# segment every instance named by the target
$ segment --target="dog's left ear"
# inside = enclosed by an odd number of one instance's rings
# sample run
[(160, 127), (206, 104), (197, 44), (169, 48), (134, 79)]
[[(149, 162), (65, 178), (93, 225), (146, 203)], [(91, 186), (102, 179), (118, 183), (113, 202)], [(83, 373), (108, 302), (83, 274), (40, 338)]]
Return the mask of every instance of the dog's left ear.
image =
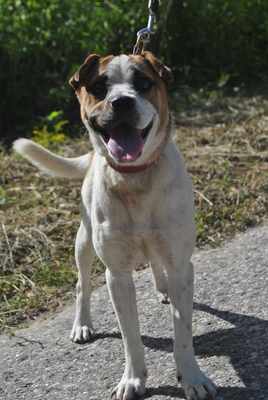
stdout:
[(79, 69), (74, 74), (69, 81), (69, 83), (73, 88), (76, 92), (79, 88), (86, 85), (92, 78), (98, 67), (100, 56), (96, 54), (90, 54), (86, 59)]
[(167, 85), (173, 82), (174, 78), (171, 69), (165, 65), (150, 52), (145, 50), (142, 54), (145, 59), (149, 62), (151, 66), (154, 70), (159, 76)]

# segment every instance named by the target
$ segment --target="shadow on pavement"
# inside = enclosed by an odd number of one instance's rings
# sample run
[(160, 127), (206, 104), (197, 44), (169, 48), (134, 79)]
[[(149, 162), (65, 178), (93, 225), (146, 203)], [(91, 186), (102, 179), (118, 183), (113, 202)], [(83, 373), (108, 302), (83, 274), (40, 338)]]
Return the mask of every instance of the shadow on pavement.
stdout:
[[(205, 312), (231, 323), (233, 327), (218, 330), (194, 337), (194, 346), (196, 355), (203, 357), (224, 356), (228, 358), (237, 375), (243, 383), (245, 387), (234, 387), (228, 386), (222, 387), (218, 387), (218, 395), (219, 399), (230, 400), (268, 400), (268, 321), (252, 316), (236, 313), (229, 311), (222, 311), (200, 303), (194, 303), (194, 309), (200, 311)], [(173, 351), (173, 339), (168, 337), (163, 337), (157, 338), (145, 335), (142, 336), (144, 345), (149, 348), (170, 353)], [(184, 398), (181, 388), (167, 385), (156, 387), (148, 387), (145, 398), (148, 398), (159, 395), (168, 396), (172, 398)], [(102, 332), (93, 336), (92, 341), (108, 337), (116, 339), (121, 339), (120, 332)]]
[(147, 388), (146, 393), (144, 397), (145, 399), (150, 398), (154, 396), (160, 396), (158, 395), (167, 396), (173, 398), (184, 398), (184, 393), (182, 389), (174, 386), (167, 385), (163, 385), (156, 388), (151, 387)]
[[(221, 311), (204, 304), (199, 304), (195, 303), (194, 308), (200, 311), (209, 313), (234, 325), (235, 326), (228, 329), (223, 329), (201, 335), (194, 338), (194, 345), (196, 354), (202, 357), (217, 356), (227, 356), (232, 366), (243, 383), (245, 387), (218, 387), (219, 398), (237, 400), (267, 400), (268, 396), (268, 321), (260, 319), (255, 317), (227, 311)], [(173, 340), (169, 338), (154, 338), (145, 335), (143, 338), (144, 345), (150, 348), (168, 352), (173, 352)], [(148, 392), (146, 398), (162, 394), (170, 397), (181, 398), (181, 390), (168, 386), (160, 386), (157, 388), (148, 388)]]

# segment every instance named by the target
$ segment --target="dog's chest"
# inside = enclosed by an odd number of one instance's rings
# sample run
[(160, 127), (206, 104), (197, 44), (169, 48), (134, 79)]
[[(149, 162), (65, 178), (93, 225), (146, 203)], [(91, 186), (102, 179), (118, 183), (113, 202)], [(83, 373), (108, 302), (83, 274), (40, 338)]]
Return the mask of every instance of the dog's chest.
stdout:
[(98, 196), (99, 201), (93, 201), (92, 208), (92, 219), (94, 230), (99, 230), (105, 233), (106, 236), (113, 237), (117, 237), (123, 235), (124, 237), (129, 236), (134, 240), (136, 236), (140, 238), (146, 236), (155, 226), (156, 221), (154, 217), (154, 205), (151, 197), (144, 193), (137, 193), (129, 190), (113, 191), (114, 190), (108, 191), (107, 190), (102, 192), (102, 196)]
[[(145, 194), (132, 192), (128, 190), (110, 190), (105, 187), (99, 187), (95, 197), (93, 195), (91, 212), (93, 241), (94, 247), (97, 254), (102, 260), (106, 264), (112, 265), (115, 261), (118, 263), (127, 261), (128, 266), (132, 269), (132, 264), (137, 265), (146, 262), (146, 244), (152, 231), (152, 214), (149, 205), (149, 199)], [(147, 203), (147, 207), (143, 206)]]

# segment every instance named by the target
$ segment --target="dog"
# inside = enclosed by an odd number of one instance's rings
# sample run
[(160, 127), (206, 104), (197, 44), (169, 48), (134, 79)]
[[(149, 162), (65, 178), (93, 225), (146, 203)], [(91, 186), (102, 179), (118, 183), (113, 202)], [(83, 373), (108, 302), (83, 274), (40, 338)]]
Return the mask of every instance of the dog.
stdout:
[(101, 56), (94, 54), (89, 55), (70, 81), (80, 104), (81, 118), (88, 132), (94, 151), (82, 156), (70, 159), (55, 155), (32, 141), (25, 139), (18, 139), (14, 145), (15, 150), (43, 171), (55, 176), (84, 179), (82, 189), (82, 220), (77, 235), (75, 247), (75, 256), (78, 272), (76, 311), (71, 337), (74, 342), (84, 342), (90, 340), (93, 330), (90, 314), (90, 267), (95, 252), (106, 267), (106, 278), (109, 292), (122, 335), (125, 353), (125, 368), (122, 378), (112, 393), (113, 400), (130, 400), (144, 395), (147, 374), (144, 358), (144, 352), (140, 334), (132, 272), (137, 265), (150, 262), (156, 287), (163, 297), (170, 301), (175, 333), (174, 352), (177, 374), (188, 400), (199, 400), (216, 397), (216, 386), (200, 369), (194, 355), (192, 334), (193, 284), (193, 266), (190, 260), (195, 244), (194, 206), (192, 184), (185, 168), (183, 159), (172, 140), (173, 127), (168, 104), (168, 83), (171, 78), (171, 70), (147, 50), (140, 55)]

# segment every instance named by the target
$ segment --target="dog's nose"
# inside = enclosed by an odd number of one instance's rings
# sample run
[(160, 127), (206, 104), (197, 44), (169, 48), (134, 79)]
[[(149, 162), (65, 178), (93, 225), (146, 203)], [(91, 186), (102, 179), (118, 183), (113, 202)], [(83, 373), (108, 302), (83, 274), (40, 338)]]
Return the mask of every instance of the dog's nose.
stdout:
[(127, 96), (122, 96), (112, 99), (111, 103), (114, 110), (117, 111), (122, 111), (129, 110), (133, 108), (135, 104), (135, 99), (131, 97)]

